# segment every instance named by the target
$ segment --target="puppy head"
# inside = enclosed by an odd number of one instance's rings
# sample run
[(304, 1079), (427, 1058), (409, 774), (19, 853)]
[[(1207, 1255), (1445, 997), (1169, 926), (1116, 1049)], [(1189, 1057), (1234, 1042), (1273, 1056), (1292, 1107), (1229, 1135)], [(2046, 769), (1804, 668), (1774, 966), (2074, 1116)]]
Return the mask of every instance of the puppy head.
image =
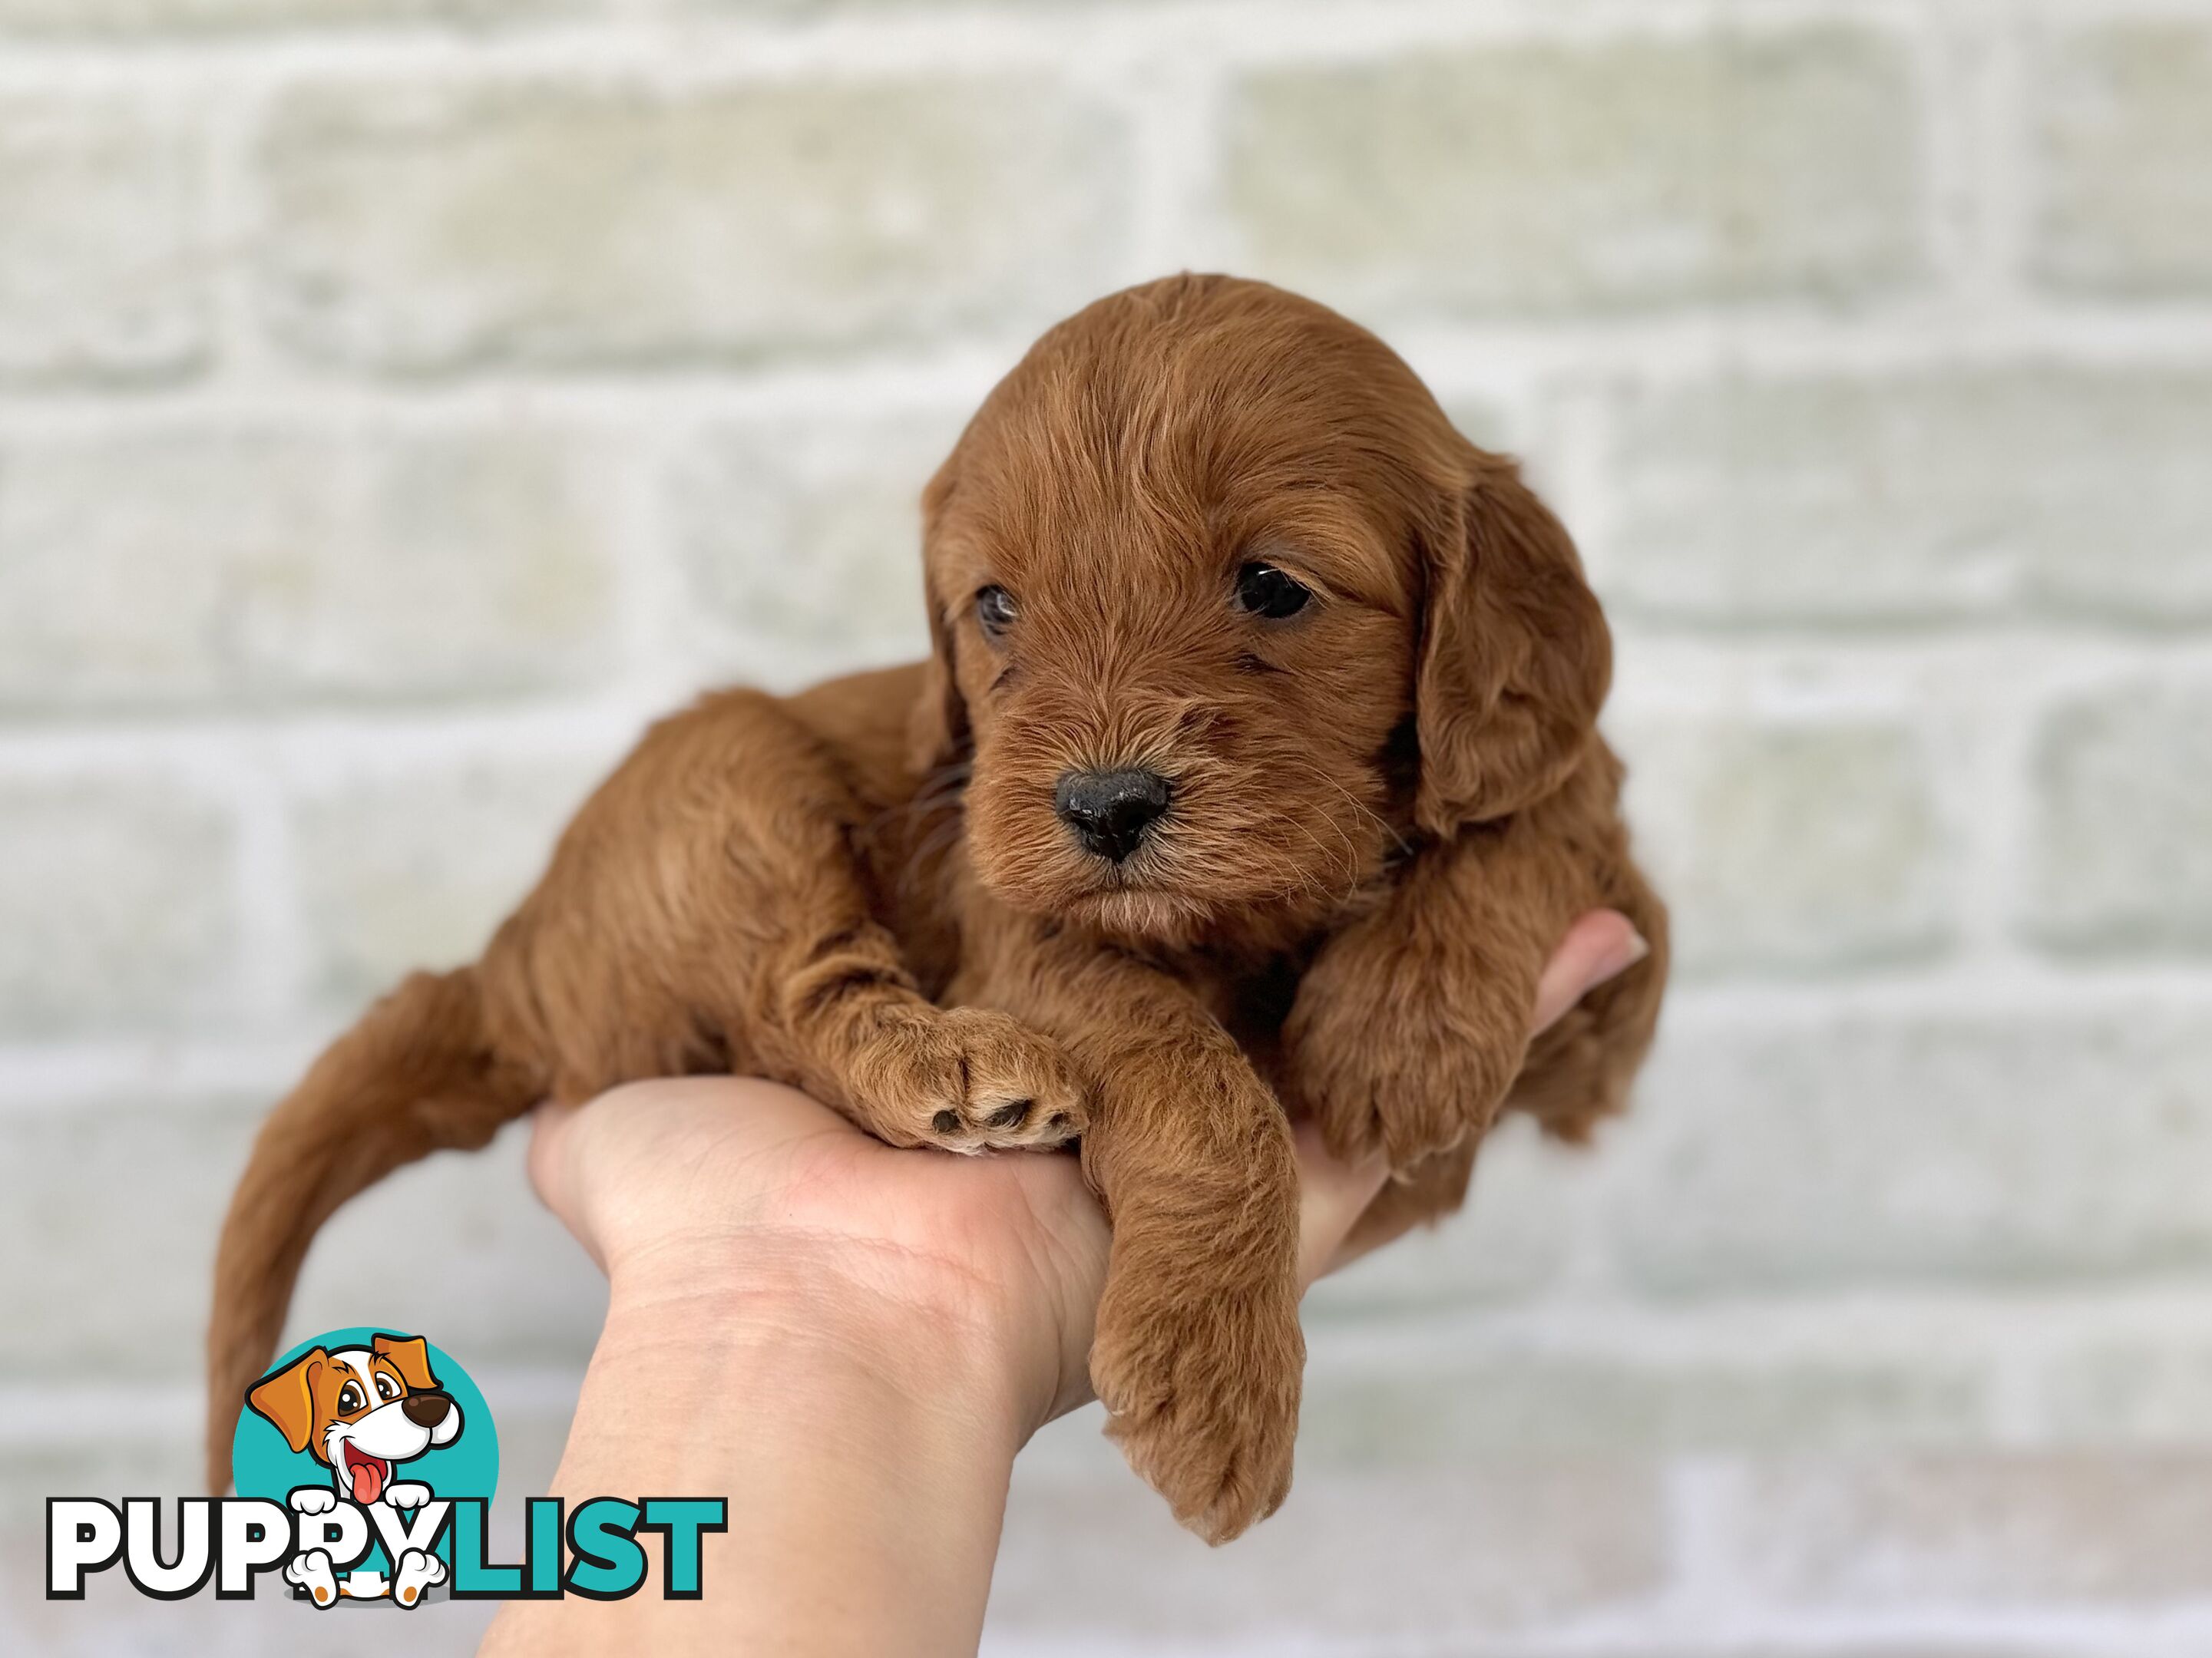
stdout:
[(967, 797), (969, 854), (984, 884), (1017, 908), (1076, 920), (1115, 936), (1173, 944), (1244, 926), (1273, 932), (1319, 922), (1416, 831), (1438, 835), (1518, 810), (1559, 785), (1587, 744), (1609, 677), (1609, 638), (1569, 540), (1508, 462), (1466, 443), (1408, 367), (1376, 337), (1323, 307), (1258, 283), (1187, 275), (1109, 297), (1048, 332), (987, 400), (925, 495), (925, 563), (933, 660), (913, 728), (915, 763), (926, 769), (973, 760)]

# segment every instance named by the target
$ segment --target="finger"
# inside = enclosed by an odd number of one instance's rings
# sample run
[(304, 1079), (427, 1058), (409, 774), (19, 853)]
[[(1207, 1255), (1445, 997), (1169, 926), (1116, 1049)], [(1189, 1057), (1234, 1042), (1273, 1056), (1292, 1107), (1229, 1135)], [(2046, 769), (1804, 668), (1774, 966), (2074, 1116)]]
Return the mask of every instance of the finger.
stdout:
[(1532, 1031), (1541, 1032), (1563, 1017), (1583, 995), (1649, 956), (1650, 945), (1624, 914), (1604, 908), (1586, 914), (1574, 923), (1551, 958), (1540, 977)]
[(1356, 1165), (1341, 1161), (1327, 1151), (1317, 1127), (1309, 1121), (1294, 1128), (1294, 1141), (1300, 1176), (1300, 1284), (1308, 1287), (1331, 1268), (1345, 1238), (1387, 1181), (1387, 1165), (1379, 1158)]

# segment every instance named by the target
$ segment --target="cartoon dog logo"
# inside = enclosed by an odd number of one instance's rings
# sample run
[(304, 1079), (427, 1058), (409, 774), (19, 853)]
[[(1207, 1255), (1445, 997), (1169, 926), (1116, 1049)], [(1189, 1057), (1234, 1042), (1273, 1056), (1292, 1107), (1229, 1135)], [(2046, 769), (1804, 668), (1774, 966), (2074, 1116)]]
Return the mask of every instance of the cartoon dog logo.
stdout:
[[(368, 1347), (313, 1348), (253, 1386), (247, 1394), (247, 1405), (281, 1431), (292, 1452), (307, 1451), (331, 1471), (331, 1485), (302, 1485), (289, 1492), (289, 1505), (302, 1514), (329, 1513), (342, 1497), (365, 1507), (380, 1502), (404, 1511), (418, 1509), (434, 1496), (427, 1484), (396, 1479), (398, 1466), (453, 1442), (462, 1431), (464, 1414), (432, 1375), (425, 1341), (378, 1333)], [(388, 1585), (380, 1572), (355, 1570), (340, 1583), (326, 1550), (305, 1551), (285, 1568), (285, 1576), (326, 1608), (341, 1593), (356, 1599), (392, 1598), (411, 1607), (430, 1585), (444, 1581), (447, 1567), (434, 1554), (411, 1547), (404, 1552)]]

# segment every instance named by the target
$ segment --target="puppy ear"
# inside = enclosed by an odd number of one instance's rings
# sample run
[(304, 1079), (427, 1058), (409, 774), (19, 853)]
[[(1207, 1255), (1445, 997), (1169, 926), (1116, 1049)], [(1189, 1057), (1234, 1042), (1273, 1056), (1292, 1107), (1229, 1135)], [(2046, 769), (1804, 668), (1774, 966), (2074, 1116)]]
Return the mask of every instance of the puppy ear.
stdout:
[(263, 1379), (249, 1391), (246, 1401), (252, 1409), (271, 1423), (283, 1435), (289, 1448), (295, 1453), (307, 1448), (313, 1436), (315, 1413), (313, 1393), (313, 1382), (329, 1359), (325, 1350), (319, 1346), (308, 1351), (288, 1367)]
[(1483, 454), (1471, 483), (1429, 548), (1428, 584), (1415, 690), (1421, 769), (1415, 808), (1419, 827), (1437, 835), (1519, 811), (1557, 787), (1576, 764), (1590, 738), (1610, 682), (1611, 644), (1607, 626), (1565, 529), (1521, 479), (1510, 459)]
[(939, 593), (937, 575), (939, 526), (956, 486), (957, 449), (933, 476), (922, 495), (924, 592), (932, 650), (924, 669), (922, 689), (909, 719), (908, 761), (911, 770), (921, 774), (955, 762), (966, 749), (969, 734), (966, 705), (958, 684), (952, 637), (945, 619), (945, 597)]
[(434, 1391), (438, 1385), (429, 1368), (425, 1339), (419, 1338), (400, 1338), (378, 1333), (372, 1339), (373, 1354), (387, 1358), (398, 1370), (411, 1392)]

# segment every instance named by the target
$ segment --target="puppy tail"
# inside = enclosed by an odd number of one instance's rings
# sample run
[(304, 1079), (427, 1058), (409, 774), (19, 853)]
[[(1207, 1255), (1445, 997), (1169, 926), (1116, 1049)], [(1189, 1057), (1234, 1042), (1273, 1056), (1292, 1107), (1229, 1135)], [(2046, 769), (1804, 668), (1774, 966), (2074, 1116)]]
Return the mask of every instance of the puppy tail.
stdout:
[(530, 1074), (496, 1056), (488, 1038), (477, 970), (469, 968), (446, 974), (412, 974), (329, 1048), (264, 1124), (228, 1210), (218, 1249), (207, 1351), (207, 1472), (210, 1491), (220, 1496), (231, 1484), (233, 1435), (244, 1396), (270, 1359), (298, 1273), (317, 1230), (340, 1206), (393, 1170), (438, 1150), (480, 1148), (506, 1122), (528, 1110), (541, 1093)]

